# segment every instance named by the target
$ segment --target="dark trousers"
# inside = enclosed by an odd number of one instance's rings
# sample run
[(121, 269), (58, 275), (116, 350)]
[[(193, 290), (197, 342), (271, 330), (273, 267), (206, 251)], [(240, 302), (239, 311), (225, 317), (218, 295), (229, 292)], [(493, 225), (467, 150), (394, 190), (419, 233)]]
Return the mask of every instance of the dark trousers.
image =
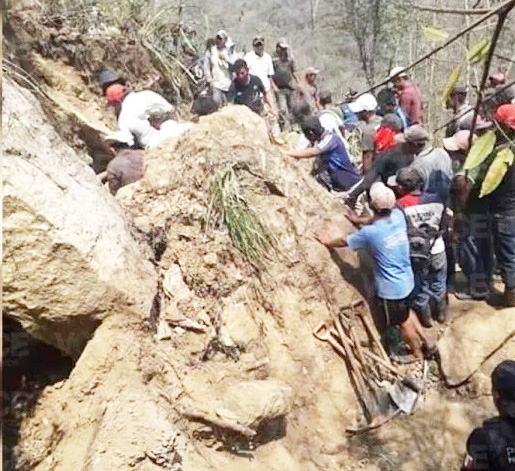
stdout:
[(460, 265), (469, 282), (470, 293), (475, 296), (482, 296), (487, 294), (490, 289), (494, 266), (493, 247), (493, 240), (491, 228), (491, 215), (487, 212), (483, 213), (470, 213), (464, 229), (463, 235), (460, 241), (458, 253)]
[(492, 220), (492, 225), (494, 240), (494, 247), (497, 260), (497, 264), (507, 291), (515, 289), (515, 214), (500, 214), (494, 214)]

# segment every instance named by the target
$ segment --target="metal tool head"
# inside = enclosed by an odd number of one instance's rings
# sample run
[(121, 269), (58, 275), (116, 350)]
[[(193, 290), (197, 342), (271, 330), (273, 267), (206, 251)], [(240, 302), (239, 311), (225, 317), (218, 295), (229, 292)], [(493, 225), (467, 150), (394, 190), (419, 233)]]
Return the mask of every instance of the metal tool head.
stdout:
[(388, 392), (392, 400), (398, 408), (407, 414), (409, 414), (413, 412), (419, 396), (419, 392), (411, 387), (407, 381), (401, 380), (397, 380), (394, 384), (390, 386)]
[(330, 337), (330, 329), (327, 323), (328, 322), (321, 322), (313, 331), (313, 335), (318, 339), (324, 341), (329, 341)]

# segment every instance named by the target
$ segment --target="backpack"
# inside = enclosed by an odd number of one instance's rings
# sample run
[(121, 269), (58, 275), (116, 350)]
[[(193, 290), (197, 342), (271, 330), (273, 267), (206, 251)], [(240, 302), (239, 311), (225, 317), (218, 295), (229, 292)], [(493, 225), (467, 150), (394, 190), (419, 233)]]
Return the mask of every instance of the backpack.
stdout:
[(443, 211), (438, 230), (436, 231), (428, 225), (421, 225), (420, 227), (416, 227), (411, 223), (404, 210), (401, 208), (407, 224), (407, 231), (410, 250), (410, 257), (412, 268), (415, 273), (422, 273), (429, 268), (431, 257), (431, 251), (436, 241), (441, 235), (446, 212), (446, 208), (444, 204)]

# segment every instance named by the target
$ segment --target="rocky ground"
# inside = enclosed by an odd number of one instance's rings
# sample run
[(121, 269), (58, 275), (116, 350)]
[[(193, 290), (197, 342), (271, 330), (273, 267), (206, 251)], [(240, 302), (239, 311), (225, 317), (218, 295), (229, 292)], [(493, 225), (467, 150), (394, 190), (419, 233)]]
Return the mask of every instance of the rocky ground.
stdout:
[[(11, 371), (12, 393), (4, 405), (17, 446), (4, 455), (5, 464), (16, 470), (214, 470), (397, 470), (458, 469), (467, 434), (484, 418), (493, 413), (488, 376), (497, 362), (515, 356), (515, 309), (495, 310), (483, 303), (451, 302), (452, 322), (433, 331), (439, 338), (441, 372), (434, 361), (430, 368), (430, 382), (413, 415), (401, 416), (374, 432), (352, 436), (345, 429), (363, 425), (362, 413), (342, 359), (326, 344), (313, 337), (312, 330), (352, 300), (370, 299), (370, 278), (365, 264), (346, 250), (336, 260), (311, 237), (314, 229), (328, 224), (345, 234), (353, 229), (342, 215), (340, 203), (310, 178), (308, 165), (291, 160), (270, 142), (264, 122), (244, 107), (229, 107), (202, 119), (180, 141), (169, 141), (145, 155), (146, 177), (112, 197), (76, 149), (56, 131), (55, 123), (73, 119), (93, 137), (81, 143), (101, 142), (104, 128), (111, 126), (112, 120), (95, 98), (83, 99), (92, 93), (83, 78), (72, 68), (37, 56), (33, 62), (45, 78), (44, 91), (50, 102), (7, 75), (3, 81), (4, 252), (3, 257), (4, 315), (16, 322), (8, 332), (10, 339), (28, 334), (53, 349), (25, 348), (25, 365)], [(240, 249), (214, 209), (213, 182), (221, 172), (233, 171), (238, 190), (272, 242), (257, 261)], [(11, 401), (16, 392), (32, 389), (36, 391), (24, 402)], [(53, 361), (63, 366), (54, 375), (48, 372)]]

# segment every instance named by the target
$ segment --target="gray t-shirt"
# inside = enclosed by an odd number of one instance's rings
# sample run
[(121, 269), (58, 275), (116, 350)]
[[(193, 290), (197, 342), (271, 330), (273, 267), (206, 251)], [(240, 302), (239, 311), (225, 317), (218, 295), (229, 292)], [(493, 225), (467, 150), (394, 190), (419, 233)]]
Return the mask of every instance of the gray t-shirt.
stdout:
[(452, 160), (446, 151), (442, 148), (438, 148), (428, 147), (416, 156), (410, 167), (416, 169), (421, 176), (424, 182), (423, 191), (430, 193), (436, 193), (440, 198), (443, 203), (447, 202), (450, 192), (451, 182), (453, 177)]
[(362, 133), (362, 152), (371, 152), (375, 151), (374, 135), (376, 130), (378, 129), (381, 123), (382, 119), (380, 116), (376, 115), (367, 123), (363, 124), (362, 129), (361, 127)]

